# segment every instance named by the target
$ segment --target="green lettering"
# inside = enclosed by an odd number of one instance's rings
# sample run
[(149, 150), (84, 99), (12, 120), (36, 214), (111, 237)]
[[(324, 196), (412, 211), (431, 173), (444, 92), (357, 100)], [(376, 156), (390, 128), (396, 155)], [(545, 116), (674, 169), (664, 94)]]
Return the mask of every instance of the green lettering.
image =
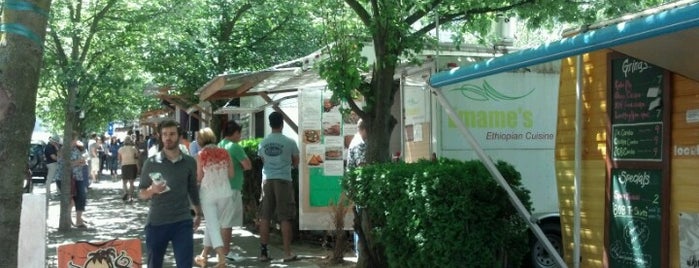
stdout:
[(509, 111), (508, 113), (507, 111), (507, 128), (516, 128), (517, 126), (518, 119), (517, 118), (517, 113), (513, 111)]
[[(532, 111), (528, 110), (513, 110), (478, 110), (474, 111), (468, 110), (461, 110), (456, 113), (460, 121), (468, 128), (506, 128), (513, 129), (519, 127), (521, 121), (521, 127), (528, 128), (532, 128), (534, 120)], [(456, 128), (456, 124), (451, 118), (447, 118), (447, 124), (449, 128)], [(521, 118), (517, 115), (521, 113)]]
[(533, 126), (533, 115), (531, 110), (525, 110), (522, 115), (523, 119), (523, 127), (528, 128), (532, 128)]
[(497, 128), (501, 127), (506, 120), (505, 118), (505, 114), (503, 112), (499, 111), (490, 111), (489, 114), (489, 127), (493, 128)]
[(478, 111), (476, 116), (477, 118), (475, 126), (479, 128), (487, 128), (489, 127), (488, 120), (488, 115), (486, 111)]

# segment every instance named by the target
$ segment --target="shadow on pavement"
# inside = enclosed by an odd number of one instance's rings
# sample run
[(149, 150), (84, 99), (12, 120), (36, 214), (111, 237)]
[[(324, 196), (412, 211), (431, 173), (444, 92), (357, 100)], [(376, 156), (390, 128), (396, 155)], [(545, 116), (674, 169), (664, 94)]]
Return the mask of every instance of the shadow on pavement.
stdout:
[[(57, 249), (59, 245), (81, 241), (90, 241), (94, 242), (111, 240), (116, 238), (125, 239), (134, 238), (141, 239), (142, 247), (143, 262), (146, 262), (145, 241), (143, 228), (147, 214), (147, 202), (138, 200), (131, 202), (122, 201), (121, 181), (113, 181), (107, 176), (103, 176), (100, 182), (92, 185), (88, 193), (88, 198), (86, 210), (83, 214), (88, 226), (84, 229), (73, 228), (69, 231), (59, 232), (58, 227), (60, 211), (60, 197), (55, 191), (55, 187), (51, 187), (53, 192), (50, 197), (47, 225), (48, 232), (47, 259), (47, 267), (58, 267), (57, 258)], [(292, 245), (292, 250), (299, 256), (299, 260), (287, 263), (282, 262), (281, 238), (274, 231), (270, 239), (270, 257), (277, 258), (268, 263), (262, 263), (257, 260), (259, 252), (259, 239), (256, 234), (243, 228), (233, 230), (233, 240), (232, 251), (240, 256), (234, 261), (229, 261), (226, 267), (353, 267), (356, 260), (350, 252), (345, 255), (347, 260), (344, 264), (328, 265), (326, 259), (332, 253), (318, 244), (305, 241), (295, 241)], [(204, 227), (203, 222), (201, 227), (196, 231), (194, 237), (195, 255), (201, 252)], [(165, 267), (175, 267), (174, 257), (170, 247), (165, 257)], [(46, 192), (43, 184), (36, 184), (34, 193)], [(211, 256), (208, 263), (212, 268), (216, 263), (216, 258)]]

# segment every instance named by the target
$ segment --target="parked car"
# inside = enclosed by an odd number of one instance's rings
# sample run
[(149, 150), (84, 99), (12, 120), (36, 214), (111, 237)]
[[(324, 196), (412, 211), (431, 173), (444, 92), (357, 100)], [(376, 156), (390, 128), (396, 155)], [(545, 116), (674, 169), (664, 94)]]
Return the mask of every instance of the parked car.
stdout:
[(47, 144), (42, 141), (32, 141), (30, 145), (28, 158), (29, 168), (32, 174), (32, 182), (45, 183), (48, 172), (45, 155), (44, 154), (44, 148)]

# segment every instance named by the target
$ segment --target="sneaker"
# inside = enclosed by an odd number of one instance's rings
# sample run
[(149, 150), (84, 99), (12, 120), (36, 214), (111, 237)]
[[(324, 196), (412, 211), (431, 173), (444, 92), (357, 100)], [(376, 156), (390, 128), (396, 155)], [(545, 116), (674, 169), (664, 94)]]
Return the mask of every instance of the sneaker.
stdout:
[(239, 255), (238, 254), (233, 252), (229, 252), (226, 257), (227, 260), (232, 261), (236, 261), (239, 257)]
[(272, 259), (268, 256), (267, 252), (262, 252), (260, 256), (258, 258), (259, 261), (262, 262), (268, 262)]

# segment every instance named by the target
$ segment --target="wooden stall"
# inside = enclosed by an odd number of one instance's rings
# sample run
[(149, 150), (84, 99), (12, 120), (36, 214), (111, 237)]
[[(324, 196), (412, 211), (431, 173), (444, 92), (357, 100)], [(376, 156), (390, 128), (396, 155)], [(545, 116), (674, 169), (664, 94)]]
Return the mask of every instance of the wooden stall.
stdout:
[[(699, 82), (641, 60), (610, 50), (601, 50), (583, 55), (583, 137), (581, 191), (581, 267), (621, 267), (638, 265), (650, 267), (680, 267), (680, 214), (699, 212), (699, 196), (695, 195), (699, 182), (693, 177), (699, 170), (697, 165), (699, 137)], [(556, 164), (563, 231), (567, 260), (571, 262), (573, 226), (574, 131), (576, 91), (575, 57), (562, 60), (556, 152)]]
[(456, 83), (554, 60), (561, 60), (556, 137), (555, 160), (565, 261), (569, 265), (577, 267), (699, 267), (699, 195), (695, 194), (699, 185), (695, 177), (699, 170), (699, 71), (695, 65), (699, 60), (695, 47), (699, 40), (699, 1), (678, 1), (620, 18), (583, 27), (566, 34), (566, 38), (534, 48), (435, 75), (430, 80), (431, 86), (438, 88)]

